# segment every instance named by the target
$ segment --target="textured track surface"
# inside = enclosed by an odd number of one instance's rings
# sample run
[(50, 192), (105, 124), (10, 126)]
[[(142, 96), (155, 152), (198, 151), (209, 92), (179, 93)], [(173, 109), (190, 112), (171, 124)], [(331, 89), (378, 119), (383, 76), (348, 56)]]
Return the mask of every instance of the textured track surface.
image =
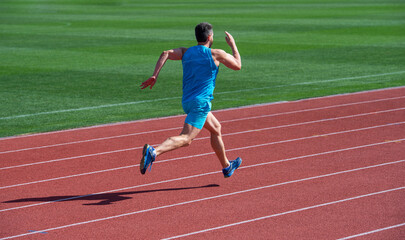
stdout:
[(235, 239), (336, 239), (355, 236), (361, 239), (403, 239), (405, 235), (405, 134), (405, 87), (374, 91), (217, 111), (213, 113), (221, 121), (228, 158), (243, 157), (243, 164), (230, 179), (224, 179), (217, 159), (210, 146), (208, 132), (204, 130), (191, 146), (168, 153), (157, 159), (151, 171), (142, 176), (139, 172), (139, 162), (143, 143), (156, 145), (171, 135), (178, 135), (185, 116), (149, 120), (0, 139), (0, 206), (0, 238), (43, 239), (155, 239), (170, 238), (201, 239), (222, 239), (230, 236)]

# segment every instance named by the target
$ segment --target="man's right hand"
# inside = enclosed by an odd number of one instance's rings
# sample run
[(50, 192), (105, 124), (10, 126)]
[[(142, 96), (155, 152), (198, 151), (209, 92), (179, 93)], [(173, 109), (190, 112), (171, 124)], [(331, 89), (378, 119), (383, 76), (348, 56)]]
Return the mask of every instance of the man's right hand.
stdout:
[(149, 85), (151, 90), (153, 86), (154, 86), (156, 82), (156, 78), (157, 77), (153, 76), (151, 77), (140, 85), (141, 89), (144, 89), (148, 87)]

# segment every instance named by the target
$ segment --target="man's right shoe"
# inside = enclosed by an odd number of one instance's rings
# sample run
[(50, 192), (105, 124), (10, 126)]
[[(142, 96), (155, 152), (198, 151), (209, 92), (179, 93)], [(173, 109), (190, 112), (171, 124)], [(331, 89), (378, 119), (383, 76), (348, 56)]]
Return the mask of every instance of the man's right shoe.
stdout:
[(150, 168), (149, 172), (151, 170), (152, 164), (155, 160), (156, 155), (155, 150), (153, 147), (147, 144), (145, 144), (143, 150), (143, 155), (140, 164), (140, 170), (141, 174), (145, 174), (146, 171), (150, 164)]
[(227, 178), (231, 176), (232, 176), (232, 175), (237, 168), (241, 165), (242, 161), (242, 160), (239, 156), (238, 158), (232, 161), (230, 161), (230, 166), (229, 166), (226, 168), (222, 169), (222, 171), (224, 175), (225, 178)]

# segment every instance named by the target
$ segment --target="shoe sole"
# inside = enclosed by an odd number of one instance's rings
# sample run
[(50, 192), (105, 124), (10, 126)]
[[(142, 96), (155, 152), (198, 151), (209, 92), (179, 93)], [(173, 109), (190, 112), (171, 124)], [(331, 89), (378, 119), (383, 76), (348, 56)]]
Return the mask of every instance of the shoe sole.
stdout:
[(141, 174), (145, 174), (146, 170), (146, 168), (144, 168), (145, 161), (145, 157), (148, 146), (148, 144), (145, 144), (143, 150), (143, 154), (140, 164), (140, 170)]

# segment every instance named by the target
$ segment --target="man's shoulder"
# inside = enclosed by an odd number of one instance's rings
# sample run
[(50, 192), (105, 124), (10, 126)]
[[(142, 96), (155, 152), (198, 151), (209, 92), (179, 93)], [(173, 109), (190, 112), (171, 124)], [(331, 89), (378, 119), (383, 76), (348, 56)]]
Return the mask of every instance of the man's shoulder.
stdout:
[(224, 57), (225, 54), (226, 56), (226, 52), (224, 50), (220, 49), (211, 49), (212, 57), (213, 55), (214, 59), (219, 59)]
[(189, 48), (185, 47), (181, 47), (179, 48), (182, 52), (183, 55)]
[(211, 49), (211, 52), (214, 53), (218, 54), (227, 53), (222, 49)]

